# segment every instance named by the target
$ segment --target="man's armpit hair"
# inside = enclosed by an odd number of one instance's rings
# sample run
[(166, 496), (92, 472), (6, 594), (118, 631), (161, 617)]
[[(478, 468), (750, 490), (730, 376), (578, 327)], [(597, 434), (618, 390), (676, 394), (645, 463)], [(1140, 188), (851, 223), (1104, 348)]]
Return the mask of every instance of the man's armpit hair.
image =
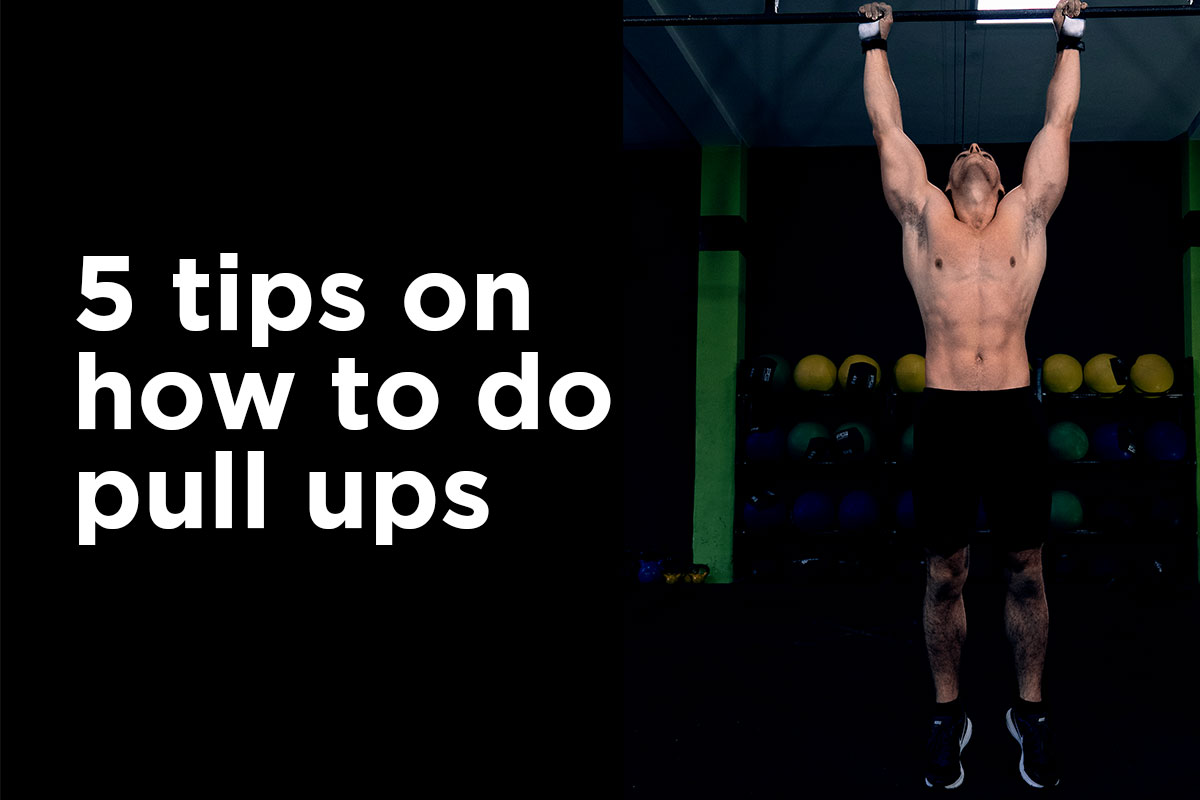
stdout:
[(920, 206), (912, 200), (904, 200), (899, 203), (897, 210), (897, 215), (902, 227), (911, 228), (917, 235), (918, 244), (923, 247), (927, 244), (928, 238), (927, 222)]
[(1044, 204), (1036, 201), (1030, 201), (1026, 207), (1024, 236), (1027, 242), (1044, 231), (1047, 223), (1047, 217)]

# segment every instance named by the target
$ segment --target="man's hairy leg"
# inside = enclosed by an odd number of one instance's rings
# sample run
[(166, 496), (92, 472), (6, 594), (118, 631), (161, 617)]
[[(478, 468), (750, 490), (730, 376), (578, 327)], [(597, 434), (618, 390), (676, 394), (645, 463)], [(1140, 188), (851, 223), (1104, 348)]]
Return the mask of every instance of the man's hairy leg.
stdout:
[(963, 591), (969, 568), (969, 547), (964, 547), (947, 556), (940, 556), (926, 549), (927, 579), (923, 619), (927, 652), (935, 686), (936, 702), (942, 703), (952, 701), (958, 697), (961, 653), (967, 630)]

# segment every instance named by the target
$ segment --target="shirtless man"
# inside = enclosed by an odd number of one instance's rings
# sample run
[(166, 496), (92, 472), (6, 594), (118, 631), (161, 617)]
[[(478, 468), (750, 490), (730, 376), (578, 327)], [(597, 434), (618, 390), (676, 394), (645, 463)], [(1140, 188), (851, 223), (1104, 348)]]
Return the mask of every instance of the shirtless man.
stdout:
[(865, 56), (864, 95), (881, 161), (882, 182), (888, 205), (901, 223), (903, 264), (920, 308), (926, 336), (926, 387), (914, 410), (914, 514), (925, 543), (928, 568), (923, 617), (927, 649), (935, 690), (925, 781), (932, 788), (957, 788), (964, 780), (960, 755), (971, 735), (971, 723), (959, 701), (958, 667), (967, 625), (962, 594), (968, 571), (968, 541), (982, 496), (997, 550), (1006, 553), (1005, 626), (1014, 654), (1019, 691), (1006, 715), (1006, 727), (1022, 748), (1018, 772), (1030, 786), (1041, 788), (1059, 783), (1041, 684), (1049, 626), (1040, 555), (1051, 513), (1046, 416), (1031, 387), (1024, 333), (1046, 264), (1046, 225), (1065, 192), (1070, 136), (1079, 96), (1082, 20), (1075, 19), (1087, 5), (1079, 0), (1062, 0), (1053, 15), (1059, 44), (1048, 91), (1044, 125), (1029, 148), (1020, 185), (1006, 193), (994, 158), (973, 143), (954, 159), (944, 191), (930, 183), (921, 153), (903, 131), (898, 97), (885, 50), (893, 12), (886, 3), (870, 3), (858, 9), (870, 22), (859, 28)]

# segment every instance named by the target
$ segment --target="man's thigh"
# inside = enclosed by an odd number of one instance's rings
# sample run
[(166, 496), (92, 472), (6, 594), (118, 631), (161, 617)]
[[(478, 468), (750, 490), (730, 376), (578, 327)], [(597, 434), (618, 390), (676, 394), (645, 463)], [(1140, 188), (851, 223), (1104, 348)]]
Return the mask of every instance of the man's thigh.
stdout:
[(969, 410), (958, 395), (933, 392), (922, 397), (914, 424), (913, 459), (913, 487), (914, 521), (923, 547), (946, 557), (965, 546), (976, 522), (980, 495), (978, 452), (971, 428), (978, 423), (970, 419)]
[(1046, 539), (1050, 526), (1051, 498), (1051, 464), (1048, 445), (1048, 431), (1044, 407), (1030, 394), (1020, 404), (998, 416), (995, 422), (997, 429), (987, 461), (983, 482), (982, 495), (992, 537), (998, 551), (1014, 553), (1039, 547)]

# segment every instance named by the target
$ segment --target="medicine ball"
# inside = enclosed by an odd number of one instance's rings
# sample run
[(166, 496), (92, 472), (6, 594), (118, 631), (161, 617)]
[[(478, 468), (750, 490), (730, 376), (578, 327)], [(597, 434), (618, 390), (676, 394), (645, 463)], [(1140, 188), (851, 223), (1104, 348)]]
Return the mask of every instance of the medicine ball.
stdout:
[(788, 507), (779, 494), (772, 490), (767, 489), (752, 494), (743, 507), (743, 519), (747, 530), (758, 532), (765, 532), (779, 527), (787, 521)]
[(894, 371), (897, 386), (900, 392), (922, 392), (925, 386), (925, 358), (918, 354), (908, 354), (901, 357), (895, 364)]
[(1163, 461), (1183, 461), (1187, 451), (1187, 438), (1182, 428), (1171, 421), (1157, 421), (1148, 426), (1144, 440), (1146, 451), (1151, 459)]
[(746, 439), (745, 452), (747, 461), (754, 463), (768, 463), (782, 460), (786, 451), (787, 437), (783, 429), (779, 428), (762, 429), (752, 428)]
[(836, 459), (851, 460), (865, 456), (873, 452), (873, 435), (869, 427), (859, 422), (847, 422), (836, 429), (833, 436), (833, 446)]
[(1141, 393), (1148, 395), (1160, 395), (1166, 393), (1174, 383), (1173, 369), (1168, 361), (1160, 355), (1154, 354), (1142, 354), (1134, 363), (1130, 370), (1130, 378), (1136, 390)]
[(1082, 458), (1087, 453), (1089, 444), (1085, 431), (1076, 423), (1068, 421), (1061, 421), (1049, 426), (1049, 449), (1053, 457), (1060, 461), (1076, 461)]
[(794, 384), (802, 390), (824, 392), (831, 390), (837, 378), (838, 371), (832, 360), (822, 355), (814, 354), (803, 357), (796, 366), (793, 374)]
[(1053, 354), (1043, 362), (1043, 382), (1048, 391), (1056, 393), (1069, 393), (1077, 391), (1083, 383), (1083, 370), (1078, 360), (1068, 354)]
[(1180, 528), (1183, 524), (1184, 518), (1184, 504), (1180, 498), (1167, 495), (1158, 495), (1150, 503), (1149, 518), (1156, 527), (1164, 529), (1173, 530)]
[(901, 456), (903, 461), (910, 462), (913, 460), (914, 444), (914, 425), (910, 424), (903, 433), (901, 439)]
[(838, 371), (838, 381), (842, 389), (852, 391), (871, 391), (878, 386), (881, 374), (878, 362), (866, 355), (856, 354), (848, 357), (843, 361)]
[(913, 494), (911, 490), (906, 490), (900, 495), (896, 510), (897, 527), (903, 530), (912, 530), (916, 528), (913, 500)]
[(793, 505), (791, 517), (792, 524), (802, 532), (810, 533), (830, 530), (834, 527), (836, 520), (836, 510), (832, 497), (825, 492), (813, 490), (802, 493), (796, 499)]
[(749, 372), (747, 379), (751, 392), (766, 392), (777, 395), (785, 392), (791, 380), (792, 371), (789, 362), (782, 357), (774, 354), (764, 354), (749, 360)]
[(1105, 461), (1126, 461), (1132, 459), (1136, 452), (1136, 445), (1132, 429), (1126, 425), (1118, 423), (1107, 423), (1097, 427), (1092, 438), (1093, 449), (1098, 459)]
[(1079, 499), (1074, 493), (1064, 490), (1054, 490), (1052, 494), (1051, 517), (1051, 526), (1059, 530), (1076, 530), (1081, 528), (1083, 524), (1083, 512), (1082, 505)]
[(1128, 367), (1122, 362), (1120, 358), (1110, 353), (1101, 353), (1089, 359), (1084, 368), (1084, 379), (1087, 385), (1091, 390), (1100, 394), (1109, 395), (1121, 392), (1125, 387), (1128, 377)]
[(838, 524), (842, 530), (852, 532), (859, 532), (871, 529), (878, 525), (879, 517), (878, 507), (875, 499), (870, 492), (863, 490), (855, 490), (847, 493), (841, 500), (838, 510)]
[[(809, 450), (813, 450), (813, 460), (829, 460), (833, 456), (830, 448), (832, 444), (832, 437), (827, 427), (819, 422), (809, 421), (803, 421), (798, 423), (792, 428), (787, 437), (787, 452), (792, 459), (800, 461), (809, 461)], [(824, 439), (825, 443), (814, 443), (813, 439)]]
[(1134, 510), (1127, 500), (1117, 497), (1108, 497), (1099, 501), (1096, 507), (1095, 515), (1097, 528), (1102, 531), (1123, 531), (1131, 529), (1135, 526)]

